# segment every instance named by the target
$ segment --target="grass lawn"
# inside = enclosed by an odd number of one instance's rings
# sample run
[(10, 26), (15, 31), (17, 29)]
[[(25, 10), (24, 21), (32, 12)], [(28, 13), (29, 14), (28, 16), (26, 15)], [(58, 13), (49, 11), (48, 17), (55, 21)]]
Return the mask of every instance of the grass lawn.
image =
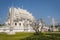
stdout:
[(28, 33), (24, 32), (19, 32), (21, 33), (17, 33), (13, 35), (9, 35), (5, 33), (0, 33), (0, 40), (20, 40), (30, 36), (34, 34), (32, 33), (30, 33), (26, 32)]
[(47, 32), (41, 33), (38, 35), (34, 35), (34, 33), (24, 32), (19, 32), (21, 33), (17, 33), (13, 35), (9, 35), (5, 33), (0, 33), (0, 40), (60, 40), (60, 32)]

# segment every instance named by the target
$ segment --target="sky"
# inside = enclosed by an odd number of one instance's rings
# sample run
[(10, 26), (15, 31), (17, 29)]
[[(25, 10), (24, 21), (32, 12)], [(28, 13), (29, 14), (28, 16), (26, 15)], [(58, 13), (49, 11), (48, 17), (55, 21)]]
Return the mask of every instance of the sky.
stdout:
[(13, 6), (17, 8), (19, 7), (25, 9), (30, 12), (31, 12), (33, 16), (37, 19), (41, 18), (45, 21), (43, 22), (50, 23), (52, 18), (53, 18), (58, 22), (60, 22), (60, 0), (0, 0), (0, 23), (4, 23), (5, 22), (7, 18), (7, 14), (9, 13), (9, 8)]

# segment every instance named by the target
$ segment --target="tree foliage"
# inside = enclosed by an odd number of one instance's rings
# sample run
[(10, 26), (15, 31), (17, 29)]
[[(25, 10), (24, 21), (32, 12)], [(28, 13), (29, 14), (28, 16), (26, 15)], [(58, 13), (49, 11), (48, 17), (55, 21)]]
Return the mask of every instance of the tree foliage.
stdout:
[(4, 26), (6, 24), (0, 24), (0, 26)]
[[(38, 33), (42, 31), (43, 26), (43, 22), (42, 18), (37, 20), (36, 20), (32, 22), (31, 27), (32, 25), (33, 30), (35, 30), (35, 33)], [(40, 31), (39, 32), (39, 27), (42, 27), (40, 29), (42, 30)], [(41, 25), (38, 24), (41, 23)]]

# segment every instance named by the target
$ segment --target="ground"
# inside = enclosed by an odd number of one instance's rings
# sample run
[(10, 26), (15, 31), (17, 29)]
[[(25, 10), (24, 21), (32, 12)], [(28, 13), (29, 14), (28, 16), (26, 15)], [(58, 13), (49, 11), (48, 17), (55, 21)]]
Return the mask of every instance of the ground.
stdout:
[(60, 40), (60, 32), (45, 32), (38, 34), (40, 35), (35, 35), (34, 33), (24, 32), (19, 32), (21, 33), (17, 33), (13, 35), (9, 35), (5, 33), (0, 33), (0, 40)]

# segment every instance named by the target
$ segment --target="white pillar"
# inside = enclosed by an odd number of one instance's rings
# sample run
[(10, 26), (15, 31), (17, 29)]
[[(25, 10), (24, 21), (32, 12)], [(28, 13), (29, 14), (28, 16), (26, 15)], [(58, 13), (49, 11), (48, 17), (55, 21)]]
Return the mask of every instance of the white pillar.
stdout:
[(11, 13), (10, 18), (10, 27), (13, 27), (13, 21), (14, 13), (14, 9), (15, 8), (11, 7), (11, 11), (10, 15)]
[(9, 34), (14, 34), (16, 32), (13, 32), (14, 23), (13, 22), (14, 13), (14, 9), (15, 8), (11, 7), (10, 19), (10, 30)]
[(55, 26), (55, 22), (54, 18), (52, 18), (53, 30), (54, 32)]

